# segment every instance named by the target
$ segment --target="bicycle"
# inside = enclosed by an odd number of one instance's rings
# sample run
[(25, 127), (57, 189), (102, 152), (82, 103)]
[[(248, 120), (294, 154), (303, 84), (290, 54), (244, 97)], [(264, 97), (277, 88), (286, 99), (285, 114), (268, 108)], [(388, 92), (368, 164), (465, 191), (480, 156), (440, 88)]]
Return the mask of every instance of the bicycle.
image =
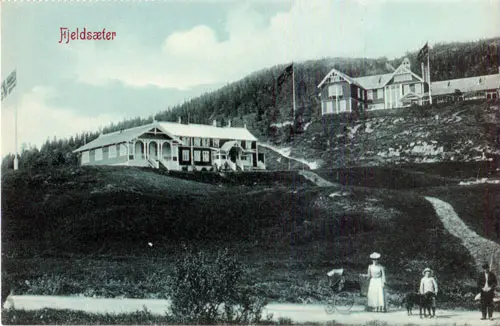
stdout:
[(344, 291), (344, 287), (346, 280), (344, 273), (344, 269), (334, 269), (327, 273), (328, 281), (328, 286), (332, 294), (333, 298), (327, 300), (327, 302), (324, 308), (327, 314), (333, 314), (336, 310), (340, 313), (345, 313), (349, 311), (353, 306), (355, 301), (355, 294), (351, 292)]

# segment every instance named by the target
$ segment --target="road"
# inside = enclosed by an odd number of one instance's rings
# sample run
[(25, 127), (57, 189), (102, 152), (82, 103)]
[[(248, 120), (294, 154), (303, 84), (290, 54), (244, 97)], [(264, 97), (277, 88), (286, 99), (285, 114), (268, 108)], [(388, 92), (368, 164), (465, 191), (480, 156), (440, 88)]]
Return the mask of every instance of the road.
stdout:
[[(363, 325), (369, 322), (377, 320), (392, 325), (410, 324), (427, 325), (500, 325), (500, 316), (495, 321), (479, 321), (480, 311), (438, 310), (436, 319), (420, 319), (418, 315), (408, 316), (403, 309), (391, 310), (387, 313), (381, 313), (365, 312), (363, 306), (355, 306), (347, 313), (339, 313), (327, 314), (321, 304), (291, 304), (271, 303), (263, 310), (263, 319), (268, 314), (272, 314), (275, 321), (282, 317), (291, 319), (294, 323), (319, 322), (329, 322), (333, 321), (348, 325)], [(169, 304), (168, 300), (128, 299), (115, 299), (93, 298), (78, 296), (73, 297), (55, 296), (18, 296), (14, 295), (8, 297), (4, 307), (6, 309), (10, 308), (30, 310), (36, 310), (45, 308), (78, 310), (98, 314), (110, 313), (114, 314), (123, 313), (131, 313), (145, 308), (153, 314), (164, 315)]]

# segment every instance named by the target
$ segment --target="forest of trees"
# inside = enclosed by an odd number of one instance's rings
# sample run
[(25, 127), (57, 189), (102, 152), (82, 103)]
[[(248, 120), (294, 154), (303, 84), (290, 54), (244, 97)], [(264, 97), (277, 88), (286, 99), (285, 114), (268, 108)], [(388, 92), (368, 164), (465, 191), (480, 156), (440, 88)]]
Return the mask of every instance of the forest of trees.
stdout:
[[(168, 108), (152, 117), (131, 119), (106, 126), (101, 132), (106, 133), (141, 125), (154, 121), (177, 121), (179, 117), (185, 122), (209, 124), (215, 119), (223, 126), (230, 118), (233, 126), (246, 124), (251, 131), (263, 139), (287, 141), (294, 134), (300, 133), (305, 122), (320, 114), (320, 107), (317, 86), (331, 69), (335, 68), (353, 77), (389, 73), (402, 62), (404, 57), (408, 57), (412, 65), (412, 70), (421, 75), (420, 64), (417, 60), (417, 52), (411, 52), (400, 58), (392, 60), (385, 58), (372, 59), (360, 58), (327, 58), (294, 63), (296, 95), (296, 109), (294, 118), (292, 107), (292, 81), (289, 77), (281, 83), (277, 83), (278, 78), (284, 71), (288, 64), (271, 67), (253, 73), (236, 82), (227, 85), (215, 91), (204, 94), (187, 102)], [(431, 80), (436, 81), (497, 73), (500, 65), (500, 38), (473, 42), (437, 44), (430, 50), (431, 70)], [(68, 164), (77, 164), (77, 157), (71, 151), (98, 137), (98, 132), (75, 135), (69, 139), (54, 139), (46, 142), (40, 149), (32, 148), (26, 149), (21, 153), (20, 168), (47, 167)], [(13, 155), (7, 155), (2, 162), (2, 170), (13, 167)], [(294, 124), (288, 128), (276, 129), (272, 124), (291, 120)]]

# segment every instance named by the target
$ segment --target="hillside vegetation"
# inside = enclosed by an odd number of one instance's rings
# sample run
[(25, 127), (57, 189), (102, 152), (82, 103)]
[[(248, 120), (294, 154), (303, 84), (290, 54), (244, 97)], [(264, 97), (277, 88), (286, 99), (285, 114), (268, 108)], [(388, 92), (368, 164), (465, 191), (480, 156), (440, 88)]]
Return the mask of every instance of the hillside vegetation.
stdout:
[[(323, 300), (329, 295), (324, 283), (325, 272), (334, 267), (346, 267), (351, 286), (359, 287), (358, 273), (365, 272), (369, 253), (375, 250), (382, 252), (389, 275), (389, 288), (392, 293), (401, 293), (413, 289), (424, 265), (433, 267), (442, 280), (444, 291), (443, 302), (453, 305), (458, 296), (469, 295), (474, 272), (470, 257), (464, 253), (459, 241), (446, 233), (429, 203), (417, 195), (399, 191), (337, 186), (319, 188), (311, 185), (295, 172), (241, 174), (245, 185), (235, 185), (231, 180), (200, 177), (204, 182), (176, 178), (147, 169), (112, 167), (86, 167), (33, 172), (17, 171), (2, 175), (2, 286), (19, 294), (80, 294), (92, 296), (165, 297), (165, 276), (170, 273), (173, 260), (182, 241), (205, 249), (227, 247), (246, 265), (251, 277), (247, 283), (269, 300), (300, 302)], [(427, 250), (431, 243), (433, 250)]]
[(355, 119), (349, 115), (326, 116), (320, 119), (313, 119), (304, 134), (295, 138), (291, 144), (291, 156), (303, 158), (309, 161), (319, 160), (324, 167), (373, 166), (418, 163), (453, 162), (469, 162), (490, 161), (493, 166), (500, 156), (500, 102), (463, 102), (455, 104), (444, 104), (431, 107), (419, 107), (390, 111), (371, 112)]
[[(392, 72), (393, 67), (397, 67), (405, 57), (409, 57), (414, 71), (420, 74), (420, 70), (416, 52), (410, 52), (399, 58), (392, 60), (385, 58), (370, 59), (366, 58), (327, 58), (295, 63), (296, 99), (297, 109), (293, 118), (292, 101), (292, 81), (290, 77), (280, 85), (276, 85), (278, 77), (284, 70), (286, 63), (259, 71), (210, 93), (204, 94), (185, 103), (160, 111), (153, 117), (140, 117), (112, 124), (103, 128), (104, 133), (132, 127), (151, 122), (155, 119), (159, 121), (176, 121), (180, 117), (185, 122), (211, 124), (213, 120), (217, 120), (219, 125), (226, 125), (230, 119), (233, 126), (246, 126), (263, 142), (288, 143), (303, 132), (308, 122), (315, 118), (319, 119), (321, 114), (317, 86), (328, 72), (334, 67), (354, 77)], [(431, 51), (431, 79), (435, 81), (498, 73), (500, 39), (496, 38), (477, 42), (436, 44)], [(71, 151), (98, 137), (99, 131), (76, 134), (68, 139), (58, 139), (48, 140), (40, 149), (32, 148), (23, 148), (20, 163), (21, 168), (45, 167), (77, 164), (77, 156)], [(13, 166), (13, 155), (4, 158), (2, 171)], [(276, 127), (281, 123), (291, 123), (284, 128)]]

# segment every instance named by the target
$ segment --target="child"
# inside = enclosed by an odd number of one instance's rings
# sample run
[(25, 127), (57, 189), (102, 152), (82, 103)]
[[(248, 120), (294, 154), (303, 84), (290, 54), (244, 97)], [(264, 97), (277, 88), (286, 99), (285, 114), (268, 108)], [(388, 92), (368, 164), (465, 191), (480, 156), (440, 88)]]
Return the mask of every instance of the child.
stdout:
[[(422, 274), (424, 275), (420, 282), (419, 294), (422, 295), (422, 300), (425, 300), (424, 296), (428, 298), (431, 297), (430, 305), (432, 308), (432, 316), (435, 317), (436, 305), (436, 297), (438, 293), (438, 287), (435, 278), (431, 276), (432, 270), (429, 268), (425, 268)], [(427, 307), (430, 317), (431, 313), (429, 307)], [(424, 315), (425, 313), (425, 307), (424, 308)]]

